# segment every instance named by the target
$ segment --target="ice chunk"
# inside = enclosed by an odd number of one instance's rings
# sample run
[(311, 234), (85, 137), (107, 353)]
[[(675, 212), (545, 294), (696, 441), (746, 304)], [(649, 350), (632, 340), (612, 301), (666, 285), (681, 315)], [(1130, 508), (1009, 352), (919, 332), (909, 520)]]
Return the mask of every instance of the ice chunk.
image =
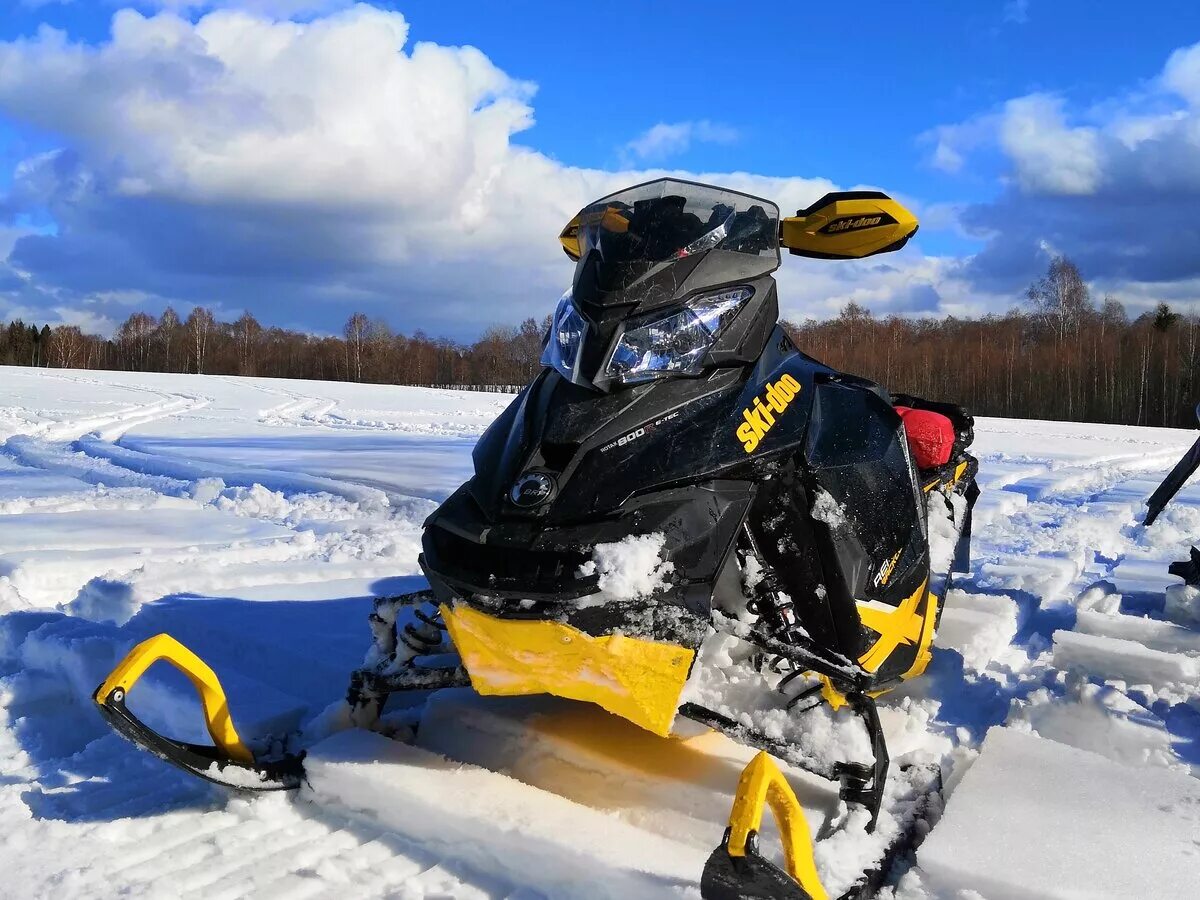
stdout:
[(975, 891), (991, 900), (1024, 900), (1034, 897), (1056, 900), (1194, 897), (1200, 859), (1196, 839), (1200, 831), (1200, 781), (1166, 769), (1129, 767), (1079, 749), (998, 726), (989, 731), (980, 754), (950, 799), (944, 816), (918, 851), (918, 863), (932, 885), (949, 896), (955, 891)]
[(1200, 654), (1200, 633), (1168, 622), (1130, 615), (1109, 615), (1092, 611), (1080, 611), (1077, 616), (1075, 631), (1087, 634), (1135, 641), (1153, 649), (1168, 652), (1179, 652), (1190, 655)]
[(1024, 556), (1013, 553), (1006, 553), (1000, 562), (988, 562), (981, 565), (979, 582), (982, 586), (1014, 591), (1025, 591), (1040, 599), (1044, 603), (1060, 602), (1065, 592), (1082, 568), (1082, 562), (1078, 554)]
[(1059, 698), (1043, 687), (1025, 698), (1014, 700), (1006, 725), (1030, 730), (1043, 737), (1103, 755), (1118, 762), (1142, 765), (1157, 765), (1169, 768), (1186, 768), (1172, 750), (1172, 738), (1162, 719), (1111, 686), (1093, 684), (1083, 680), (1074, 680), (1069, 686), (1066, 696)]
[(1164, 614), (1174, 621), (1193, 626), (1200, 626), (1200, 587), (1184, 584), (1173, 584), (1166, 589), (1165, 596)]
[(1111, 590), (1108, 585), (1102, 583), (1091, 586), (1076, 598), (1075, 605), (1077, 610), (1108, 614), (1116, 614), (1120, 612), (1122, 595)]
[(1200, 659), (1155, 650), (1133, 641), (1067, 631), (1056, 631), (1053, 636), (1053, 664), (1060, 669), (1081, 671), (1103, 679), (1119, 679), (1134, 684), (1149, 684), (1157, 687), (1179, 684), (1193, 684), (1200, 680)]
[(981, 670), (1009, 646), (1018, 629), (1018, 606), (1012, 599), (1005, 595), (971, 594), (956, 589), (948, 592), (944, 609), (935, 639), (935, 646), (955, 650), (961, 654), (967, 668)]

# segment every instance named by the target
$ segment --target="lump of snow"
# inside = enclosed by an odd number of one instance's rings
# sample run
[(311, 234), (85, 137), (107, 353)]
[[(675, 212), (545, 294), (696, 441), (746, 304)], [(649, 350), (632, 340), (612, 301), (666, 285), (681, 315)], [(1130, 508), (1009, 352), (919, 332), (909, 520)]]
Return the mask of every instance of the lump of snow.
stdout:
[(1172, 750), (1172, 738), (1162, 719), (1111, 686), (1093, 684), (1076, 678), (1069, 687), (1066, 698), (1058, 698), (1044, 687), (1013, 703), (1006, 724), (1021, 730), (1029, 730), (1043, 737), (1100, 754), (1118, 762), (1136, 765), (1156, 765), (1168, 768), (1186, 768)]
[(1077, 610), (1111, 615), (1119, 613), (1123, 595), (1113, 592), (1106, 584), (1102, 583), (1093, 586), (1082, 592), (1075, 602)]
[(204, 477), (196, 480), (192, 485), (191, 496), (194, 501), (202, 505), (206, 505), (215, 501), (226, 488), (225, 482), (219, 477)]
[[(847, 709), (835, 713), (828, 705), (821, 705), (800, 715), (787, 707), (789, 696), (777, 689), (781, 675), (757, 673), (747, 661), (751, 646), (728, 634), (711, 632), (704, 641), (680, 701), (694, 703), (735, 720), (741, 726), (759, 731), (774, 740), (792, 743), (819, 764), (832, 765), (840, 761), (866, 762), (872, 759), (871, 745), (861, 719)], [(789, 692), (803, 690), (807, 683), (794, 682)]]
[(1200, 826), (1200, 780), (1166, 769), (1129, 767), (1079, 749), (998, 726), (989, 731), (980, 754), (948, 802), (945, 814), (918, 851), (918, 863), (933, 886), (945, 894), (972, 889), (990, 900), (1023, 900), (1030, 897), (1065, 900), (1084, 897), (1096, 900), (1138, 897), (1179, 898), (1194, 896), (1200, 857), (1195, 840)]
[(76, 598), (66, 605), (65, 611), (73, 615), (99, 622), (112, 622), (119, 625), (124, 624), (137, 613), (141, 605), (140, 599), (135, 597), (133, 587), (129, 582), (100, 577), (96, 577), (87, 582), (80, 590)]
[(1053, 634), (1053, 664), (1059, 669), (1079, 671), (1103, 679), (1118, 679), (1133, 684), (1148, 684), (1158, 687), (1180, 684), (1195, 684), (1200, 678), (1200, 659), (1154, 650), (1134, 641), (1059, 630)]
[(811, 510), (811, 515), (815, 520), (823, 522), (833, 530), (837, 530), (846, 524), (846, 510), (844, 504), (840, 504), (831, 494), (818, 487), (815, 494)]
[(1059, 602), (1064, 599), (1063, 594), (1078, 575), (1082, 567), (1078, 554), (1025, 556), (1015, 553), (1005, 553), (1001, 562), (985, 562), (980, 568), (979, 584), (984, 587), (1027, 592), (1041, 599), (1043, 604)]
[(1018, 606), (1010, 597), (1004, 595), (968, 594), (957, 588), (948, 592), (935, 640), (935, 646), (958, 651), (962, 655), (965, 667), (975, 670), (982, 670), (1010, 645), (1018, 629)]
[(667, 578), (674, 568), (671, 562), (661, 560), (666, 538), (660, 532), (644, 535), (630, 535), (617, 542), (597, 544), (593, 551), (593, 560), (581, 567), (581, 574), (599, 573), (598, 587), (607, 598), (629, 600), (647, 596), (667, 586)]
[(1170, 585), (1166, 590), (1165, 597), (1164, 615), (1173, 621), (1188, 625), (1200, 626), (1200, 587), (1184, 584)]
[(1082, 609), (1077, 615), (1075, 632), (1139, 642), (1152, 649), (1188, 655), (1200, 655), (1200, 633), (1169, 622), (1137, 616), (1118, 614), (1105, 614)]

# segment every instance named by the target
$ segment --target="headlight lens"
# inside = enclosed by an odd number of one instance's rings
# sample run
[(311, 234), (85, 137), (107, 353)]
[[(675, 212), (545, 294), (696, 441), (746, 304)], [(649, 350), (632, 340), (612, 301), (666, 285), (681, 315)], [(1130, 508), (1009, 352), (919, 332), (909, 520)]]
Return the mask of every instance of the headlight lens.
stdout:
[(693, 374), (699, 370), (700, 361), (724, 328), (753, 293), (751, 287), (739, 287), (716, 293), (702, 295), (690, 301), (681, 309), (644, 324), (630, 323), (617, 343), (606, 368), (605, 373), (625, 383), (642, 381), (666, 374)]
[(556, 369), (566, 378), (573, 381), (577, 380), (579, 360), (587, 325), (585, 321), (574, 306), (571, 292), (568, 291), (560, 298), (553, 317), (547, 343), (541, 358), (541, 364)]

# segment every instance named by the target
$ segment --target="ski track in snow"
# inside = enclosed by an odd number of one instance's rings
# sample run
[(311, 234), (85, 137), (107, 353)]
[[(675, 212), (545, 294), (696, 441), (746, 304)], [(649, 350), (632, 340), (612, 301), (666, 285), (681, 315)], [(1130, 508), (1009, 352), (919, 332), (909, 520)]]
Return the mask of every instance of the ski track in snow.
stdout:
[[(564, 884), (577, 884), (579, 896), (604, 896), (613, 861), (590, 847), (614, 843), (638, 858), (637, 834), (651, 833), (680, 859), (703, 858), (718, 840), (743, 754), (720, 743), (721, 764), (684, 756), (632, 773), (619, 754), (588, 755), (569, 739), (572, 712), (547, 714), (536, 742), (516, 745), (510, 720), (449, 705), (422, 737), (430, 749), (513, 774), (430, 772), (430, 776), (510, 798), (511, 819), (472, 825), (469, 795), (413, 821), (385, 791), (423, 764), (417, 749), (363, 768), (356, 755), (377, 751), (351, 739), (321, 751), (318, 780), (294, 796), (233, 797), (172, 769), (111, 734), (90, 705), (89, 693), (133, 642), (164, 630), (174, 633), (221, 673), (239, 729), (251, 738), (291, 731), (339, 697), (367, 646), (369, 598), (423, 587), (416, 562), (422, 518), (469, 474), (471, 445), (510, 398), (482, 393), (238, 378), (0, 369), (0, 827), (6, 836), (0, 897), (129, 896), (214, 897), (561, 897)], [(1073, 748), (1104, 756), (1110, 779), (1153, 767), (1164, 779), (1200, 776), (1200, 631), (1164, 605), (1167, 564), (1200, 538), (1200, 483), (1192, 481), (1151, 530), (1140, 526), (1144, 499), (1195, 437), (1196, 432), (986, 419), (976, 427), (982, 496), (976, 511), (972, 568), (947, 599), (933, 661), (925, 678), (891, 693), (880, 703), (894, 758), (938, 759), (944, 767), (948, 816), (962, 822), (1003, 780), (1005, 758), (1067, 759)], [(1055, 894), (1058, 884), (1018, 885), (990, 870), (1021, 863), (985, 853), (970, 865), (935, 825), (913, 868), (888, 890), (903, 900), (945, 900), (988, 885), (990, 897)], [(153, 725), (185, 740), (205, 740), (196, 700), (175, 674), (154, 669), (131, 696), (131, 706)], [(658, 872), (624, 870), (615, 881), (626, 896), (696, 896), (699, 871), (679, 876), (665, 861)], [(578, 803), (578, 833), (566, 836), (521, 820), (539, 809), (539, 787)], [(564, 845), (521, 870), (499, 857), (513, 831)], [(667, 774), (686, 769), (703, 784), (682, 792)], [(363, 812), (377, 765), (380, 802), (388, 808)], [(1155, 811), (1195, 831), (1187, 809)], [(800, 795), (819, 814), (820, 788)], [(985, 735), (1000, 725), (1027, 741)], [(618, 805), (605, 783), (626, 783)], [(445, 834), (479, 835), (456, 846)], [(991, 760), (974, 779), (976, 757)]]

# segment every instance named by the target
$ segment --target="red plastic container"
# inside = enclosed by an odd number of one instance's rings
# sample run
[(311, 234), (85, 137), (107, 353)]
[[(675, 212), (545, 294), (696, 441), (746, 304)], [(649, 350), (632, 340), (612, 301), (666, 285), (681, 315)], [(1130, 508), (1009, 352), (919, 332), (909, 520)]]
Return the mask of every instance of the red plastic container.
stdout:
[(956, 434), (953, 425), (949, 418), (936, 412), (896, 406), (895, 410), (903, 420), (909, 446), (918, 467), (922, 469), (932, 468), (944, 465), (949, 461)]

